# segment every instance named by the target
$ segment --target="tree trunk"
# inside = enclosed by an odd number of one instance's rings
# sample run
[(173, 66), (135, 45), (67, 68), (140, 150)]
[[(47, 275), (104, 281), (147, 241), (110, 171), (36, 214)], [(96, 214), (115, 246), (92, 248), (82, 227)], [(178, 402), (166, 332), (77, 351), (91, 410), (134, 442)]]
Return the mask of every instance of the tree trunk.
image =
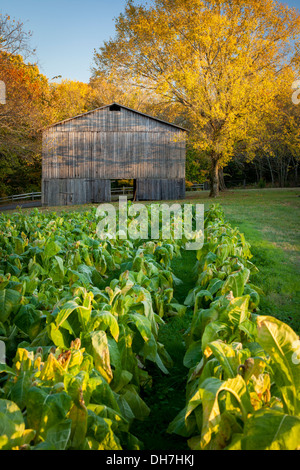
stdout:
[(276, 186), (275, 185), (274, 176), (272, 167), (269, 156), (267, 156), (267, 159), (270, 171), (272, 183), (272, 187)]
[(220, 159), (213, 157), (211, 161), (210, 178), (210, 193), (209, 197), (214, 198), (218, 197), (219, 195), (219, 160)]
[(223, 168), (220, 168), (219, 171), (219, 187), (220, 191), (225, 191), (227, 189), (226, 186), (224, 179), (224, 175)]

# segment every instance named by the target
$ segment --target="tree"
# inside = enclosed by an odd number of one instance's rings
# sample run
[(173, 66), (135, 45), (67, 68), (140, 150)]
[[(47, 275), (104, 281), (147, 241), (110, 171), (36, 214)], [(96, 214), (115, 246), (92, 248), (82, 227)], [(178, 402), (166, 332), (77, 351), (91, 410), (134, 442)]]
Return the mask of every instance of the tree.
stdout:
[(271, 179), (273, 186), (277, 181), (281, 187), (286, 186), (289, 177), (293, 179), (295, 185), (298, 181), (298, 170), (300, 159), (300, 106), (295, 104), (292, 99), (292, 85), (295, 81), (296, 74), (291, 70), (286, 69), (277, 80), (277, 93), (273, 103), (272, 113), (265, 115), (259, 126), (256, 130), (255, 138), (256, 142), (256, 154), (255, 163), (259, 170), (259, 178), (262, 179), (265, 173), (270, 174)]
[(52, 111), (52, 115), (49, 120), (49, 124), (79, 115), (90, 110), (90, 104), (93, 99), (94, 95), (93, 89), (87, 84), (82, 82), (69, 80), (64, 80), (61, 82), (52, 84), (50, 87), (51, 99), (50, 97), (49, 105)]
[(12, 19), (8, 14), (4, 15), (0, 14), (0, 51), (4, 52), (11, 55), (22, 54), (24, 58), (35, 53), (35, 51), (30, 47), (30, 42), (32, 35), (31, 31), (26, 31), (22, 22)]
[[(26, 187), (26, 181), (31, 180), (32, 169), (40, 166), (40, 148), (41, 136), (39, 130), (48, 123), (48, 116), (51, 111), (48, 107), (49, 90), (47, 78), (41, 74), (36, 66), (28, 66), (20, 55), (12, 55), (5, 52), (0, 52), (0, 79), (6, 83), (6, 104), (0, 106), (0, 191), (5, 193), (8, 187), (13, 187), (17, 190)], [(27, 179), (23, 179), (25, 174)]]
[(91, 102), (91, 109), (109, 104), (115, 102), (139, 111), (167, 121), (176, 121), (176, 124), (181, 125), (182, 120), (176, 103), (165, 102), (160, 95), (156, 94), (145, 86), (138, 87), (127, 78), (122, 75), (119, 76), (118, 71), (109, 70), (109, 73), (100, 71), (95, 68), (92, 76), (90, 80), (90, 85), (94, 92), (93, 98)]
[(148, 88), (171, 103), (177, 103), (191, 130), (190, 136), (195, 148), (206, 153), (210, 163), (211, 197), (219, 195), (219, 170), (229, 162), (237, 145), (242, 141), (250, 148), (251, 143), (249, 130), (259, 125), (263, 113), (270, 112), (276, 92), (276, 81), (283, 69), (296, 64), (299, 59), (298, 46), (300, 31), (300, 17), (297, 11), (272, 0), (180, 0), (155, 0), (151, 6), (135, 5), (133, 0), (128, 0), (125, 10), (116, 21), (116, 37), (106, 42), (94, 56), (95, 64), (99, 71), (107, 74), (112, 70), (138, 86)]

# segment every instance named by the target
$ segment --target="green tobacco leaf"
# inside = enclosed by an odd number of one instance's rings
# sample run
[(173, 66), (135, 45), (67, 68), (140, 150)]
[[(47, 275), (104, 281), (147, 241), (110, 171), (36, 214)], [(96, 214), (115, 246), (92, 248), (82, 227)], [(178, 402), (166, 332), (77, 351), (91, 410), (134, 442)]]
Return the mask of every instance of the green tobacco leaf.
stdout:
[(209, 343), (208, 345), (212, 352), (215, 358), (218, 360), (222, 367), (226, 378), (232, 378), (236, 377), (238, 369), (240, 362), (239, 357), (236, 350), (235, 350), (229, 345), (219, 340)]
[(211, 292), (213, 295), (217, 293), (222, 287), (224, 283), (224, 281), (217, 278), (211, 280), (207, 288), (207, 290)]
[(52, 394), (46, 390), (37, 387), (33, 387), (28, 390), (26, 404), (27, 402), (27, 419), (29, 427), (34, 429), (37, 433), (36, 439), (46, 439), (47, 433), (50, 428), (65, 419), (72, 402), (71, 397), (64, 392)]
[(146, 404), (141, 398), (138, 394), (134, 386), (128, 385), (122, 392), (122, 396), (126, 401), (130, 407), (136, 419), (141, 420), (143, 420), (149, 415), (150, 411), (149, 407)]
[(72, 300), (67, 302), (66, 302), (60, 310), (56, 317), (55, 321), (57, 330), (65, 321), (71, 314), (71, 313), (79, 307), (78, 303), (74, 300)]
[(249, 341), (254, 342), (257, 340), (257, 327), (256, 323), (250, 320), (246, 319), (246, 320), (242, 322), (238, 325), (238, 329), (245, 334)]
[(43, 254), (44, 258), (48, 259), (55, 256), (60, 252), (61, 248), (61, 246), (56, 242), (52, 240), (49, 240), (45, 245)]
[[(299, 450), (300, 446), (300, 419), (299, 417), (287, 415), (280, 411), (272, 409), (268, 410), (260, 410), (250, 417), (247, 421), (244, 429), (244, 433), (241, 437), (241, 450)], [(228, 446), (229, 451), (232, 446)]]
[[(89, 379), (89, 375), (87, 371), (81, 370), (76, 376), (72, 376), (67, 374), (64, 377), (64, 381), (65, 389), (68, 395), (70, 395), (73, 401), (78, 407), (81, 406), (82, 399), (84, 399), (84, 395), (83, 390), (85, 391)], [(83, 392), (83, 397), (82, 395)]]
[(198, 340), (202, 339), (204, 331), (206, 327), (210, 322), (215, 322), (218, 318), (219, 313), (216, 308), (212, 307), (213, 308), (206, 309), (202, 309), (198, 311), (194, 312), (194, 313), (191, 326), (191, 332), (194, 340)]
[(178, 414), (169, 425), (167, 431), (168, 433), (173, 434), (177, 434), (183, 437), (190, 437), (194, 432), (196, 428), (196, 421), (194, 416), (192, 415), (187, 415), (187, 407), (186, 407), (178, 413)]
[(208, 324), (205, 329), (202, 338), (202, 351), (204, 352), (208, 344), (218, 339), (219, 339), (220, 332), (221, 333), (225, 334), (224, 333), (228, 332), (228, 326), (223, 323), (216, 321)]
[(120, 353), (121, 365), (122, 368), (130, 372), (134, 376), (135, 380), (138, 380), (139, 374), (137, 358), (133, 352), (132, 348), (133, 336), (133, 332), (127, 328), (125, 329), (124, 325), (120, 325), (120, 337), (118, 343), (118, 348)]
[(199, 341), (192, 342), (188, 348), (185, 354), (183, 361), (184, 366), (188, 368), (191, 368), (197, 365), (203, 356), (201, 346), (201, 340), (197, 340)]
[(224, 382), (214, 377), (207, 379), (201, 384), (200, 395), (202, 401), (203, 413), (203, 421), (200, 446), (203, 450), (210, 442), (212, 435), (212, 433), (217, 432), (221, 417), (218, 399), (220, 393), (225, 391), (233, 395), (240, 410), (241, 414), (240, 418), (245, 422), (248, 414), (253, 411), (246, 385), (241, 376), (237, 376)]
[(108, 327), (112, 336), (115, 340), (117, 343), (119, 336), (119, 327), (118, 323), (117, 318), (108, 311), (104, 311), (100, 312), (96, 312), (92, 319), (92, 328), (95, 329), (100, 329), (105, 331)]
[(112, 421), (108, 419), (98, 416), (90, 410), (88, 410), (88, 423), (87, 434), (88, 438), (89, 446), (92, 450), (122, 450), (119, 440), (114, 433), (112, 429)]
[(229, 275), (224, 284), (221, 290), (221, 294), (226, 294), (232, 291), (234, 297), (240, 297), (243, 295), (245, 286), (247, 282), (249, 279), (250, 274), (250, 270), (246, 268), (245, 267), (242, 271), (236, 272)]
[(56, 323), (50, 323), (47, 327), (48, 334), (51, 339), (56, 346), (62, 349), (68, 349), (70, 345), (72, 338), (69, 333), (68, 330), (62, 327), (58, 328), (55, 324)]
[(120, 431), (128, 432), (129, 426), (129, 424), (124, 417), (120, 412), (107, 406), (102, 404), (98, 405), (93, 403), (88, 405), (88, 410), (90, 410), (98, 416), (104, 418), (109, 419), (114, 423), (114, 427), (116, 427), (117, 426)]
[(86, 407), (81, 403), (79, 406), (75, 404), (72, 406), (68, 415), (68, 418), (71, 419), (71, 426), (70, 445), (72, 449), (79, 450), (84, 444), (87, 430), (87, 426), (88, 412)]
[(286, 324), (275, 318), (267, 316), (257, 316), (258, 334), (258, 342), (270, 356), (274, 379), (280, 391), (284, 406), (285, 411), (289, 414), (296, 415), (300, 413), (300, 345), (299, 338), (293, 330)]
[(0, 290), (0, 322), (4, 323), (9, 317), (12, 312), (19, 304), (22, 297), (22, 296), (18, 291), (11, 289), (3, 289), (5, 290)]
[(25, 425), (24, 421), (23, 416), (19, 408), (14, 402), (4, 399), (0, 399), (0, 450), (9, 450), (13, 448), (22, 444), (22, 436), (25, 430)]
[(0, 363), (0, 374), (3, 373), (9, 374), (12, 375), (16, 375), (16, 372), (10, 367), (6, 364), (2, 363)]
[(250, 297), (247, 295), (241, 297), (235, 298), (231, 300), (224, 313), (220, 316), (221, 322), (223, 319), (223, 317), (228, 317), (228, 320), (234, 325), (238, 325), (246, 320), (250, 318), (250, 313), (248, 309)]
[(109, 383), (113, 377), (110, 361), (110, 355), (106, 333), (100, 330), (100, 331), (91, 332), (90, 334), (92, 349), (92, 354), (94, 358), (96, 368)]
[(149, 341), (152, 335), (151, 328), (151, 324), (148, 318), (147, 318), (142, 315), (133, 313), (128, 315), (128, 319), (135, 325), (142, 337), (145, 342)]
[(194, 305), (195, 310), (198, 310), (202, 306), (203, 300), (203, 299), (206, 301), (213, 300), (213, 296), (211, 292), (208, 290), (200, 290), (195, 296), (195, 307)]
[(45, 441), (42, 442), (33, 447), (34, 450), (55, 450), (59, 451), (67, 449), (70, 438), (71, 432), (71, 426), (72, 422), (71, 419), (65, 419), (63, 421), (53, 425), (47, 432)]
[(30, 304), (25, 304), (27, 305), (22, 305), (14, 319), (14, 322), (18, 327), (21, 331), (22, 330), (26, 335), (27, 333), (32, 340), (35, 332), (38, 331), (41, 320), (42, 312), (36, 309), (34, 305)]
[(10, 398), (21, 408), (19, 409), (24, 409), (26, 404), (27, 390), (31, 387), (33, 379), (32, 372), (30, 371), (23, 371), (21, 370), (16, 379), (13, 383), (10, 389)]
[(114, 393), (111, 387), (103, 377), (98, 371), (94, 370), (88, 381), (87, 386), (87, 392), (90, 397), (90, 403), (100, 404), (105, 405), (119, 412), (119, 407), (117, 401), (118, 394)]
[(132, 379), (133, 375), (129, 372), (125, 370), (121, 370), (117, 375), (117, 380), (116, 378), (116, 374), (114, 374), (114, 380), (112, 386), (113, 390), (117, 393), (124, 387), (129, 384)]

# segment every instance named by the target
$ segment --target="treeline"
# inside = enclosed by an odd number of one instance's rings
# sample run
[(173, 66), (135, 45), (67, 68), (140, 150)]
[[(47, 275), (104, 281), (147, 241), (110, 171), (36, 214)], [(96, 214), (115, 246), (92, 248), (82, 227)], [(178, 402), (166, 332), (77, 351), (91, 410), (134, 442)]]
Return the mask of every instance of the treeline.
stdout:
[(230, 183), (237, 180), (275, 186), (298, 185), (298, 170), (300, 158), (300, 107), (297, 93), (292, 89), (298, 83), (300, 58), (300, 15), (296, 10), (271, 0), (247, 1), (212, 0), (208, 2), (196, 0), (157, 0), (149, 6), (135, 5), (134, 0), (128, 0), (125, 10), (116, 21), (116, 36), (94, 53), (94, 67), (88, 84), (69, 80), (50, 79), (41, 74), (32, 57), (29, 34), (20, 23), (0, 14), (0, 79), (6, 83), (6, 105), (0, 105), (0, 196), (40, 189), (41, 173), (41, 129), (54, 123), (110, 103), (116, 102), (179, 125), (189, 129), (186, 175), (187, 181), (194, 183), (210, 182), (211, 196), (215, 196)]

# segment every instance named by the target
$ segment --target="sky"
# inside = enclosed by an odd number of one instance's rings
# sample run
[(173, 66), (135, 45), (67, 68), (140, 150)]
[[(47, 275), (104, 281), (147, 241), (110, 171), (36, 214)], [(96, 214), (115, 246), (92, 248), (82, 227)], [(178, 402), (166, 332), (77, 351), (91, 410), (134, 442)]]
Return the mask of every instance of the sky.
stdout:
[[(98, 49), (107, 40), (115, 35), (115, 20), (124, 10), (127, 0), (53, 0), (49, 1), (41, 0), (0, 0), (0, 13), (9, 15), (13, 18), (22, 22), (26, 30), (32, 31), (31, 45), (36, 49), (37, 61), (41, 73), (46, 75), (48, 79), (61, 75), (63, 79), (68, 79), (88, 83), (91, 73), (93, 62), (94, 49)], [(300, 9), (300, 0), (283, 0), (281, 2)]]

